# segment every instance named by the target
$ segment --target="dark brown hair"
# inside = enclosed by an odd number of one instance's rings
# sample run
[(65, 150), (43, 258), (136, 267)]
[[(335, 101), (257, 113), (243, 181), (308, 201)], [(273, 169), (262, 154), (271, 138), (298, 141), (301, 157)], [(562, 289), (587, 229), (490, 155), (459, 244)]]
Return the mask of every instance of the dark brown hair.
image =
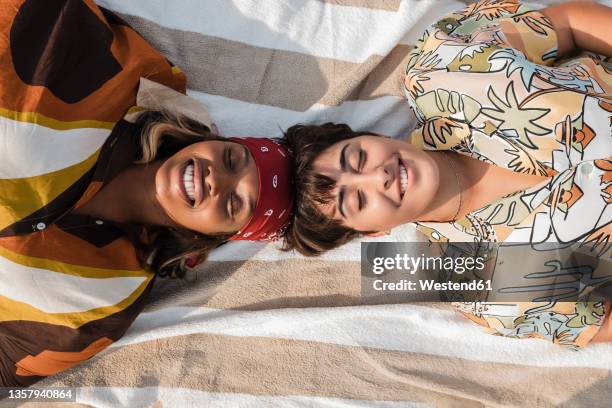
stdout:
[[(191, 257), (201, 262), (206, 259), (210, 251), (227, 241), (232, 234), (214, 235), (205, 235), (186, 228), (172, 227), (160, 227), (146, 231), (150, 239), (145, 243), (137, 243), (137, 248), (141, 255), (141, 261), (158, 275), (164, 277), (184, 277), (187, 268), (185, 264), (186, 259)], [(134, 163), (144, 164), (157, 160), (168, 158), (185, 147), (198, 142), (213, 140), (224, 140), (224, 138), (212, 132), (206, 125), (189, 118), (159, 111), (148, 111), (140, 114), (135, 123), (136, 129), (141, 129), (140, 136), (140, 143), (142, 150), (142, 157)]]
[(286, 131), (282, 141), (293, 153), (294, 158), (293, 175), (295, 193), (294, 210), (291, 223), (284, 238), (284, 250), (296, 250), (307, 256), (315, 256), (341, 245), (364, 233), (341, 225), (339, 221), (331, 219), (318, 210), (318, 206), (329, 203), (332, 199), (332, 193), (335, 187), (335, 180), (318, 173), (313, 169), (313, 162), (323, 151), (338, 142), (365, 135), (378, 135), (368, 132), (355, 132), (346, 124), (327, 123), (322, 125), (294, 125)]

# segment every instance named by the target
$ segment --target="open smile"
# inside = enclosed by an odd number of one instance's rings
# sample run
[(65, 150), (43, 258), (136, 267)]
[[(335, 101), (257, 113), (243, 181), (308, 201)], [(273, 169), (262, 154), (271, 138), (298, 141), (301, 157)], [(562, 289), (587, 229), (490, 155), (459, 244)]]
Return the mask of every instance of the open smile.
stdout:
[(400, 158), (398, 159), (399, 163), (399, 176), (398, 180), (400, 193), (400, 201), (402, 201), (408, 188), (409, 188), (412, 177), (412, 172), (409, 166), (406, 166), (405, 162)]
[(201, 167), (199, 161), (192, 158), (187, 161), (182, 167), (179, 173), (179, 192), (183, 200), (192, 207), (195, 207), (200, 204), (203, 199), (203, 184), (201, 174)]

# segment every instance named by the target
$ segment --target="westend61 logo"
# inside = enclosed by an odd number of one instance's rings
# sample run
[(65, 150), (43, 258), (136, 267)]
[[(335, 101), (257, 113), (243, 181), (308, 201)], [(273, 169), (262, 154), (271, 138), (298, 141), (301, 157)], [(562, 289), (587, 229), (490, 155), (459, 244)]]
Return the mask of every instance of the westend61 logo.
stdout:
[(383, 294), (391, 294), (409, 300), (436, 301), (443, 300), (465, 301), (482, 300), (484, 292), (492, 290), (491, 280), (487, 278), (488, 252), (473, 246), (433, 246), (429, 243), (363, 242), (362, 247), (362, 296), (379, 296)]

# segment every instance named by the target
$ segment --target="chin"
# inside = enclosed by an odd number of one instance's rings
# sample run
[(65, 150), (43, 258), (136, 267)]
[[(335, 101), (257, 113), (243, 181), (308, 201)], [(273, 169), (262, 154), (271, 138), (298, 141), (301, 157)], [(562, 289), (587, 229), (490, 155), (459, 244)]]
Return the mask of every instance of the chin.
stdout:
[(423, 189), (414, 192), (414, 197), (418, 197), (418, 206), (412, 206), (406, 213), (406, 217), (403, 217), (407, 220), (404, 223), (420, 221), (420, 216), (425, 213), (428, 208), (430, 207), (434, 197), (434, 192), (429, 189)]

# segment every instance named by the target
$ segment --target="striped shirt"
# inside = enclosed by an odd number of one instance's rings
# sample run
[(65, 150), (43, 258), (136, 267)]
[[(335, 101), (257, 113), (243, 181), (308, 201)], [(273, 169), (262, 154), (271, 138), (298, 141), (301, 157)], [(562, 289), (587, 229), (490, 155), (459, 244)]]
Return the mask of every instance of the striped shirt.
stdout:
[(6, 0), (0, 10), (0, 147), (0, 382), (2, 386), (28, 385), (89, 358), (120, 338), (142, 309), (155, 275), (141, 267), (127, 227), (84, 215), (71, 214), (71, 210), (84, 204), (122, 169), (138, 157), (139, 149), (137, 129), (121, 118), (135, 103), (140, 78), (144, 77), (182, 92), (186, 91), (184, 75), (119, 18), (88, 0), (82, 2), (55, 0), (42, 2), (18, 0)]

